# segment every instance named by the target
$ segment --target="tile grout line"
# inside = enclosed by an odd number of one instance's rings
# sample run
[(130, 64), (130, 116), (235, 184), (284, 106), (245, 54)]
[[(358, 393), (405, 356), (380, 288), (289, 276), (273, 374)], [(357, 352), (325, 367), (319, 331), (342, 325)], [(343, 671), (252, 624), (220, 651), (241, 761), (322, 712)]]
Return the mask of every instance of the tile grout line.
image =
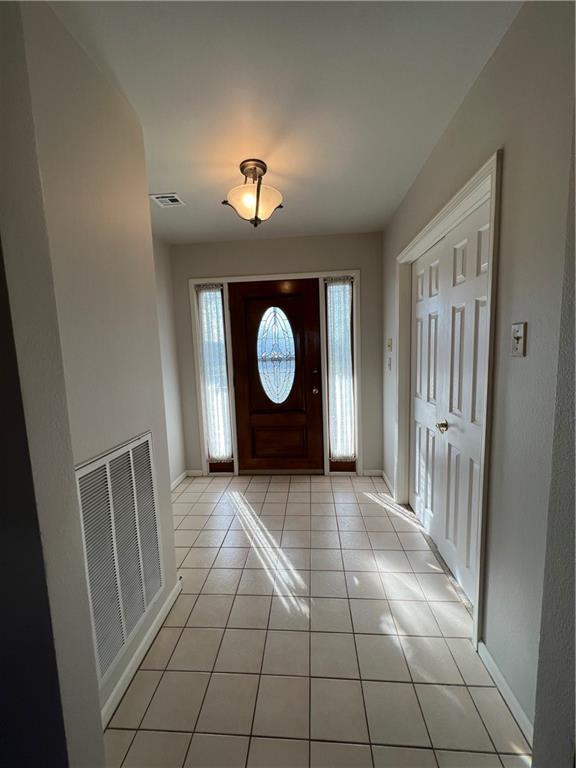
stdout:
[[(495, 745), (483, 719), (470, 693), (463, 677), (448, 645), (444, 632), (437, 622), (434, 612), (429, 604), (436, 601), (430, 601), (423, 589), (417, 574), (414, 570), (412, 563), (409, 561), (419, 586), (424, 596), (427, 605), (432, 614), (441, 634), (441, 638), (447, 648), (462, 679), (464, 686), (456, 686), (459, 687), (465, 687), (468, 694), (480, 718), (480, 720), (496, 752)], [(413, 677), (412, 672), (409, 666), (402, 641), (399, 638), (399, 643), (410, 675), (415, 696), (418, 703), (419, 710), (421, 714), (431, 746), (434, 750), (434, 757), (436, 761), (435, 748), (430, 732), (427, 720), (426, 719)], [(447, 575), (446, 571), (447, 566), (444, 560), (440, 557), (439, 561), (444, 571), (444, 575)], [(429, 538), (422, 529), (420, 532), (424, 537), (429, 547), (431, 543)], [(459, 600), (460, 604), (464, 604), (460, 594), (455, 590)], [(438, 553), (435, 547), (430, 549), (437, 558)], [(395, 615), (391, 615), (398, 631), (398, 626)], [(432, 685), (443, 685), (445, 684), (429, 683)], [(387, 598), (390, 599), (384, 585)], [(470, 612), (466, 605), (464, 606), (470, 614)], [(369, 538), (371, 543), (373, 541)], [(404, 552), (404, 546), (402, 544)]]
[[(438, 625), (442, 639), (461, 677), (467, 692), (479, 716), (481, 722), (494, 748), (495, 753), (497, 754), (496, 746), (481, 714), (471, 694), (457, 663), (447, 642), (444, 632)], [(409, 672), (413, 688), (428, 736), (431, 745), (433, 748), (433, 743), (413, 678), (412, 672), (408, 664), (400, 634), (397, 634), (399, 644)], [(445, 575), (448, 577), (453, 588), (455, 579), (448, 570), (445, 561), (440, 557), (436, 547), (432, 546), (429, 538), (422, 529), (420, 533), (424, 535), (425, 540), (433, 553), (439, 560)], [(424, 592), (418, 576), (410, 560), (409, 561), (410, 565), (418, 583), (419, 587), (422, 591), (427, 604), (437, 624), (436, 617), (429, 603), (439, 601), (430, 601)], [(464, 606), (470, 615), (470, 610), (465, 600), (462, 599), (462, 594), (460, 589), (455, 589), (455, 593), (459, 599), (458, 602)], [(382, 583), (387, 600), (391, 601), (382, 578), (382, 573), (378, 567), (378, 571)], [(373, 542), (368, 531), (368, 537), (374, 557), (377, 550), (374, 549)], [(391, 615), (398, 633), (398, 625), (394, 614)], [(402, 552), (406, 552), (401, 540), (402, 548)], [(386, 514), (389, 520), (390, 518), (387, 509)], [(394, 529), (397, 537), (398, 531)], [(432, 685), (438, 685), (434, 683), (429, 683)], [(365, 525), (364, 515), (362, 515), (364, 522)], [(375, 564), (378, 566), (378, 560)]]
[[(312, 601), (311, 588), (312, 571), (311, 570), (311, 527), (309, 530), (310, 536), (309, 540), (310, 544), (308, 551), (310, 556), (309, 587), (309, 594), (306, 599), (308, 600), (308, 615), (307, 620), (308, 628), (307, 632), (308, 636), (308, 674), (307, 678), (308, 682), (308, 745), (308, 766), (311, 766), (312, 734), (312, 681), (311, 670), (312, 658), (311, 639), (312, 635), (311, 628)], [(310, 515), (307, 516), (311, 519), (311, 497), (312, 491), (310, 488)], [(285, 526), (285, 522), (288, 515), (286, 514), (284, 520), (283, 526)], [(285, 510), (287, 514), (287, 504)]]
[[(209, 675), (208, 680), (198, 711), (195, 721), (189, 746), (183, 761), (183, 765), (185, 764), (191, 747), (193, 738), (197, 730), (198, 723), (201, 716), (203, 707), (214, 675), (214, 671), (224, 638), (227, 624), (230, 616), (235, 597), (237, 596), (237, 592), (240, 582), (240, 578), (236, 585), (235, 592), (233, 593), (233, 599), (228, 614), (225, 627), (222, 629), (222, 633), (214, 659)], [(206, 593), (202, 592), (214, 568), (214, 564), (224, 546), (224, 542), (231, 527), (228, 527), (216, 554), (209, 569), (200, 591), (199, 596)], [(213, 509), (209, 517), (214, 513)], [(222, 496), (224, 495), (225, 491), (223, 491)], [(230, 482), (226, 486), (227, 489)]]
[[(461, 588), (450, 571), (445, 561), (441, 556), (435, 544), (423, 529), (420, 532), (424, 537), (432, 552), (441, 565), (444, 574), (449, 580), (459, 600), (453, 603), (463, 605), (470, 616), (471, 612), (468, 600), (464, 598), (464, 594)], [(449, 645), (446, 641), (446, 635), (438, 624), (441, 633), (441, 637), (462, 679), (463, 685), (453, 684), (455, 687), (464, 687), (479, 717), (481, 723), (494, 749), (494, 753), (498, 755), (495, 743), (483, 717), (469, 689), (470, 687), (466, 682)], [(431, 744), (433, 745), (428, 726), (417, 692), (416, 685), (413, 680), (415, 693)], [(427, 597), (418, 578), (418, 573), (414, 572), (419, 585), (422, 590), (426, 602), (436, 622), (436, 617), (429, 603), (447, 601), (433, 601)], [(438, 683), (426, 683), (424, 684), (446, 687), (452, 684)], [(475, 687), (494, 688), (498, 691), (496, 684), (492, 686), (472, 686)], [(400, 639), (402, 650), (405, 657), (404, 648)], [(457, 637), (448, 639), (462, 639)], [(407, 664), (411, 677), (411, 670)], [(393, 616), (395, 624), (397, 619)], [(494, 684), (493, 678), (489, 676)]]
[[(162, 671), (148, 703), (145, 708), (144, 712), (138, 722), (138, 726), (134, 730), (134, 735), (129, 747), (124, 757), (121, 762), (121, 766), (124, 765), (125, 761), (132, 746), (133, 745), (140, 730), (140, 727), (145, 717), (151, 702), (155, 695), (163, 678), (164, 674)], [(116, 714), (128, 691), (130, 686), (129, 686), (117, 707), (114, 714)], [(137, 673), (141, 669), (138, 669), (131, 680), (130, 685)]]
[[(401, 638), (398, 635), (398, 641), (410, 678), (413, 690), (418, 706), (419, 711), (426, 730), (431, 749), (434, 750), (434, 745), (428, 724), (416, 689), (416, 685), (412, 671), (409, 664)], [(435, 751), (432, 752), (436, 766), (438, 763)], [(394, 616), (393, 619), (395, 621)]]
[[(217, 555), (212, 562), (212, 564), (208, 570), (208, 573), (201, 585), (197, 598), (202, 594), (205, 594), (202, 591), (208, 578), (215, 567), (214, 564), (223, 547), (226, 536), (230, 530), (236, 516), (234, 514), (226, 529), (206, 529), (207, 522), (205, 522), (201, 531), (208, 530), (225, 530), (225, 535), (218, 549)], [(308, 517), (309, 523), (308, 531), (310, 535), (309, 546), (307, 547), (298, 547), (296, 548), (310, 551), (312, 549), (311, 534), (312, 519), (311, 508), (311, 496), (313, 485), (304, 483), (296, 483), (295, 486), (301, 486), (308, 487), (308, 492), (310, 495), (310, 503), (309, 507), (310, 511), (308, 514), (304, 513), (304, 516)], [(275, 575), (273, 588), (268, 613), (268, 619), (266, 633), (265, 649), (267, 644), (268, 639), (271, 611), (274, 594), (274, 589), (277, 577), (277, 569), (275, 569)], [(340, 543), (339, 551), (342, 557), (342, 542), (340, 534), (341, 530), (338, 523), (339, 517), (342, 517), (346, 515), (338, 515), (336, 512), (336, 503), (334, 500), (334, 515), (330, 515), (326, 517), (334, 517), (336, 522), (336, 526)], [(209, 518), (221, 512), (224, 512), (216, 509), (225, 493), (226, 488), (231, 484), (229, 480), (227, 484), (221, 491), (218, 487), (220, 494), (220, 499), (216, 502), (214, 507), (207, 517)], [(360, 517), (364, 526), (364, 530), (368, 536), (368, 540), (370, 543), (370, 550), (365, 550), (371, 552), (375, 557), (375, 551), (372, 540), (369, 535), (370, 532), (366, 530), (366, 520), (363, 512), (360, 508)], [(210, 674), (210, 680), (211, 680), (218, 654), (219, 654), (222, 641), (229, 621), (234, 600), (233, 599), (228, 615), (221, 639), (212, 671)], [(461, 673), (458, 665), (452, 652), (452, 650), (446, 641), (447, 637), (449, 640), (452, 636), (443, 634), (445, 633), (441, 630), (440, 638), (444, 640), (444, 645), (448, 646), (450, 656), (461, 675)], [(348, 587), (348, 582), (346, 578), (347, 571), (344, 567), (344, 563), (342, 563), (343, 567), (342, 571), (347, 595), (348, 612), (351, 614), (350, 597)], [(285, 529), (287, 518), (295, 516), (299, 516), (297, 512), (296, 515), (288, 515), (287, 510), (288, 498), (285, 503), (282, 527), (280, 538), (280, 542), (281, 542), (283, 533)], [(375, 572), (378, 573), (380, 583), (382, 583), (387, 602), (391, 601), (382, 581), (382, 572), (378, 567)], [(482, 717), (475, 703), (474, 699), (472, 699), (473, 703), (483, 725), (487, 732), (491, 742), (495, 746)], [(313, 569), (311, 562), (309, 569), (297, 569), (300, 570), (307, 570), (309, 575), (310, 585), (311, 587), (312, 575), (319, 569)], [(352, 621), (352, 632), (354, 636), (354, 641), (358, 666), (359, 662), (358, 651), (356, 641), (356, 633)], [(309, 700), (309, 707), (310, 711), (309, 716), (309, 729), (310, 729), (308, 741), (310, 745), (312, 740), (311, 735), (311, 713), (310, 698)], [(412, 635), (404, 635), (400, 636), (397, 632), (396, 636), (401, 647), (405, 660), (406, 658), (403, 646), (400, 637), (409, 637)], [(311, 627), (309, 623), (309, 664), (311, 664)], [(261, 517), (265, 511), (263, 507), (266, 502), (262, 501), (259, 508), (257, 517)], [(417, 601), (426, 603), (431, 611), (430, 602), (447, 602), (445, 601), (430, 601), (424, 593), (424, 601)], [(266, 482), (255, 483), (254, 486), (260, 485), (265, 486), (269, 490), (271, 486), (270, 480)], [(262, 674), (265, 651), (264, 649), (261, 662), (261, 667), (259, 675), (259, 685)], [(411, 561), (409, 561), (411, 569), (411, 573), (415, 575), (419, 585), (420, 583)], [(358, 497), (359, 489), (351, 486), (354, 493), (355, 493), (358, 505), (360, 503)], [(233, 594), (234, 599), (237, 597), (241, 576), (237, 583), (235, 592)], [(309, 691), (311, 691), (311, 684), (312, 676), (310, 668), (308, 677), (309, 679)], [(415, 685), (411, 671), (407, 664), (413, 687)], [(398, 628), (396, 620), (392, 614), (393, 622), (398, 632)], [(406, 550), (402, 542), (400, 542), (402, 546), (402, 551), (405, 555), (408, 550)], [(178, 638), (180, 638), (187, 623), (182, 627)], [(198, 502), (193, 502), (191, 506), (190, 512), (194, 512), (193, 507)], [(241, 568), (242, 574), (247, 570), (251, 570), (252, 569), (246, 569), (245, 565)], [(384, 515), (389, 519), (388, 511), (384, 508)], [(362, 680), (359, 669), (359, 679), (361, 682), (362, 693), (363, 695)], [(464, 603), (461, 599), (460, 595), (458, 595), (459, 599), (457, 602), (464, 605)], [(204, 701), (205, 695), (201, 704), (198, 717), (199, 717)], [(366, 719), (367, 718), (365, 701), (363, 696), (365, 714)], [(195, 547), (194, 543), (188, 550), (187, 557), (189, 552)], [(466, 687), (467, 691), (470, 687), (464, 682), (464, 686), (458, 686), (461, 687)], [(310, 587), (310, 604), (312, 600), (312, 590)], [(178, 640), (170, 656), (171, 659), (178, 642)], [(295, 532), (303, 529), (295, 528), (290, 530)], [(209, 484), (204, 487), (201, 493), (206, 491), (205, 489), (209, 487)], [(191, 616), (192, 611), (196, 605), (196, 600), (190, 612)], [(428, 728), (425, 717), (423, 717), (427, 730)], [(445, 684), (429, 683), (432, 685), (443, 685)], [(153, 699), (158, 686), (157, 685), (152, 697)], [(494, 686), (475, 686), (478, 687), (486, 687), (490, 688)], [(250, 482), (247, 487), (243, 490), (248, 490), (250, 486)], [(193, 481), (185, 487), (191, 487)], [(380, 489), (376, 488), (376, 493), (380, 493)], [(415, 635), (415, 637), (425, 637), (422, 635)], [(435, 613), (432, 613), (435, 621), (436, 621)], [(255, 710), (254, 708), (253, 719), (254, 724)], [(361, 599), (370, 600), (370, 598), (358, 598)], [(332, 493), (334, 493), (334, 486), (332, 486)], [(179, 495), (185, 492), (184, 488)], [(160, 680), (163, 678), (164, 673), (162, 673)], [(292, 480), (291, 479), (289, 487), (290, 490), (291, 485)], [(297, 492), (302, 492), (300, 487)], [(145, 716), (145, 713), (143, 717), (140, 722), (142, 722)], [(257, 698), (256, 696), (255, 708), (256, 708)], [(310, 756), (310, 747), (309, 745), (309, 758)], [(180, 521), (179, 526), (184, 522)], [(395, 528), (394, 533), (398, 534)], [(450, 751), (460, 751), (458, 750), (447, 750)], [(293, 538), (297, 541), (297, 536)], [(281, 547), (281, 543), (276, 546)], [(327, 678), (331, 680), (336, 678)], [(264, 497), (264, 499), (267, 492), (266, 490)], [(249, 551), (253, 548), (250, 546)], [(209, 683), (208, 684), (206, 690), (207, 692)], [(236, 570), (232, 568), (228, 570)], [(168, 664), (170, 662), (167, 662), (166, 669)], [(253, 729), (253, 724), (252, 726), (251, 732)], [(140, 730), (139, 727), (136, 732)], [(324, 493), (324, 490), (320, 491)], [(341, 503), (347, 503), (346, 501)], [(291, 549), (289, 546), (287, 549)], [(217, 566), (215, 570), (218, 570)], [(335, 571), (336, 574), (339, 571)], [(364, 632), (359, 634), (365, 634)], [(453, 636), (457, 638), (459, 636)], [(468, 690), (471, 699), (472, 698), (469, 692)], [(498, 754), (496, 751), (494, 754)], [(146, 709), (147, 712), (148, 707)], [(515, 721), (513, 717), (514, 723)], [(128, 749), (129, 752), (130, 747)], [(258, 697), (258, 690), (257, 695)]]
[(310, 593), (308, 600), (309, 611), (308, 609), (308, 687), (309, 725), (308, 756), (309, 767), (312, 761), (312, 612), (313, 608), (312, 601), (313, 599)]
[(268, 609), (268, 615), (266, 625), (264, 645), (260, 665), (260, 671), (258, 674), (258, 681), (255, 696), (249, 735), (248, 736), (248, 747), (246, 755), (245, 766), (247, 766), (250, 758), (250, 754), (254, 737), (254, 726), (259, 695), (264, 661), (268, 640), (268, 636), (272, 606), (274, 595), (274, 585)]
[[(174, 653), (185, 628), (185, 624), (180, 630), (177, 641), (174, 646), (163, 670), (159, 670), (161, 674), (157, 684), (140, 721), (135, 733), (132, 744), (141, 730), (147, 730), (140, 727), (144, 720), (159, 687), (163, 679), (169, 663)], [(127, 759), (131, 746), (127, 751), (121, 765), (124, 765), (126, 759)], [(192, 735), (191, 733), (186, 753), (187, 755), (192, 739)], [(196, 601), (194, 601), (194, 605), (191, 610), (195, 607)], [(160, 629), (158, 633), (159, 635)]]
[[(373, 683), (395, 683), (410, 684), (411, 680), (405, 683), (394, 678), (374, 678), (370, 677), (358, 678), (314, 674), (309, 676), (315, 679), (326, 680), (336, 680), (344, 682), (352, 680), (362, 680)], [(428, 687), (464, 688), (468, 686), (457, 683), (419, 682), (413, 684)], [(166, 671), (175, 672), (192, 672), (198, 674), (210, 674), (210, 670), (200, 669), (186, 669), (174, 668), (169, 670), (156, 669), (141, 670), (147, 672), (162, 672)], [(257, 672), (216, 671), (216, 674), (240, 674), (248, 676), (255, 676), (261, 674)], [(305, 677), (309, 675), (300, 675), (277, 672), (273, 673), (261, 673), (265, 676), (269, 674), (276, 677)], [(351, 632), (345, 632), (329, 630), (315, 630), (315, 634), (333, 635), (338, 634), (354, 634)], [(356, 633), (361, 636), (372, 637), (400, 638), (395, 635), (386, 635), (375, 633)], [(262, 629), (237, 627), (230, 627), (230, 629), (238, 629), (244, 631), (267, 631)], [(219, 630), (223, 627), (188, 627), (192, 629), (206, 629)], [(305, 630), (272, 630), (271, 631), (291, 632), (303, 634)], [(114, 726), (111, 730), (131, 730), (131, 727)], [(494, 686), (472, 686), (482, 688), (490, 691)], [(430, 639), (425, 636), (409, 636), (424, 639)], [(343, 602), (347, 599), (341, 598)]]
[[(347, 604), (349, 617), (351, 626), (357, 666), (358, 666), (359, 684), (362, 699), (366, 730), (370, 752), (371, 761), (373, 768), (375, 767), (374, 752), (372, 742), (372, 736), (370, 731), (370, 727), (363, 683), (355, 629), (353, 619), (351, 607), (347, 576), (347, 571), (344, 569), (344, 581), (347, 598)], [(342, 544), (339, 528), (338, 533), (340, 544), (340, 551), (342, 554)], [(343, 555), (341, 555), (344, 568), (344, 560)]]
[[(431, 749), (434, 750), (434, 745), (429, 728), (417, 691), (412, 671), (409, 664), (401, 638), (399, 631), (399, 626), (396, 617), (390, 608), (391, 616), (397, 631), (398, 644), (400, 647), (410, 678), (413, 692), (417, 702), (419, 711), (427, 734)], [(395, 533), (402, 547), (402, 551), (410, 566), (412, 575), (414, 575), (422, 592), (430, 611), (431, 611), (428, 601), (418, 579), (412, 563), (406, 554), (406, 550), (390, 517), (386, 509), (387, 520), (390, 520)], [(382, 578), (382, 571), (378, 568), (380, 579), (389, 605), (390, 599), (384, 580)], [(436, 764), (438, 763), (435, 751), (432, 751), (433, 757)], [(371, 546), (373, 544), (372, 539), (368, 536)], [(439, 630), (444, 638), (441, 628), (437, 625)], [(374, 548), (372, 547), (374, 557), (376, 557)], [(436, 625), (436, 619), (432, 611)], [(378, 562), (376, 559), (376, 564), (378, 567)]]
[[(200, 705), (188, 746), (184, 758), (182, 765), (185, 763), (190, 749), (195, 731), (212, 677), (212, 672), (210, 672), (207, 684)], [(153, 694), (149, 702), (145, 712), (140, 722), (140, 726), (144, 720), (149, 708), (161, 682), (164, 677), (166, 671), (178, 644), (176, 643)], [(181, 638), (189, 620), (192, 612), (196, 606), (198, 599), (203, 593), (202, 591), (212, 570), (213, 564), (208, 570), (208, 572), (200, 588), (198, 595), (184, 626), (181, 631), (179, 638)], [(223, 631), (214, 661), (215, 665), (224, 636), (224, 631)], [(215, 557), (213, 562), (215, 561), (222, 547), (223, 541)]]
[[(530, 757), (530, 753), (506, 752), (489, 752), (472, 748), (436, 747), (417, 746), (407, 743), (391, 743), (380, 741), (373, 741), (373, 745), (391, 748), (411, 749), (426, 752), (447, 752), (453, 754), (468, 754), (497, 757)], [(181, 734), (193, 736), (196, 732), (184, 731), (177, 729), (143, 728), (139, 730), (145, 733)], [(370, 743), (355, 741), (335, 741), (334, 739), (316, 738), (313, 742), (341, 745), (341, 744), (363, 746), (367, 747)], [(246, 734), (234, 733), (225, 733), (217, 731), (200, 731), (198, 735), (249, 738)], [(285, 741), (306, 742), (306, 738), (290, 736), (256, 736), (256, 738)], [(130, 728), (116, 728), (112, 730), (121, 732), (135, 730)], [(242, 673), (229, 673), (233, 675)]]

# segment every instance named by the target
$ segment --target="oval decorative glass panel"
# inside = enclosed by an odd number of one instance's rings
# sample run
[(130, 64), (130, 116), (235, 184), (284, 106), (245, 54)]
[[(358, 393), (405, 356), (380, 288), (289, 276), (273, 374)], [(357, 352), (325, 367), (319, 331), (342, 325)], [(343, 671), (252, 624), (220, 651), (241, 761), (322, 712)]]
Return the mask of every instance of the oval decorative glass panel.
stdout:
[(265, 311), (260, 322), (257, 335), (257, 356), (259, 377), (263, 388), (266, 394), (272, 402), (279, 404), (285, 401), (289, 395), (292, 388), (295, 376), (295, 352), (294, 337), (290, 323), (285, 313), (281, 308), (272, 306)]

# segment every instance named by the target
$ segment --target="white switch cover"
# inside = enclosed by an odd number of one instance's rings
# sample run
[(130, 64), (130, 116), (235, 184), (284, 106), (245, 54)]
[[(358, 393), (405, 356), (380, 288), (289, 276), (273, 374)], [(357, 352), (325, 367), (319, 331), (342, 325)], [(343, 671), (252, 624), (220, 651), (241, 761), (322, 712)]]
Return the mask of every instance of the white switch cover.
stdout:
[(386, 350), (390, 352), (392, 351), (392, 349), (393, 341), (391, 337), (388, 337), (386, 343)]
[(522, 322), (520, 323), (513, 323), (511, 327), (511, 356), (523, 357), (526, 356), (526, 344), (527, 322)]
[(392, 361), (391, 357), (388, 357), (387, 362), (387, 366), (389, 371), (393, 370), (392, 369)]

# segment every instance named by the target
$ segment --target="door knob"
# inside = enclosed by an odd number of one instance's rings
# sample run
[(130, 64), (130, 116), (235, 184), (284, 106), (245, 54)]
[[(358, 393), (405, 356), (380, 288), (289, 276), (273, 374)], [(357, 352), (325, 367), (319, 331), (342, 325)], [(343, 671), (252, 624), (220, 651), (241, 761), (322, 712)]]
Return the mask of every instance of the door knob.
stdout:
[(315, 396), (316, 395), (319, 393), (319, 389), (317, 387), (313, 387), (312, 392)]
[(448, 430), (449, 426), (449, 425), (446, 419), (445, 419), (435, 424), (435, 427), (442, 433), (446, 432)]

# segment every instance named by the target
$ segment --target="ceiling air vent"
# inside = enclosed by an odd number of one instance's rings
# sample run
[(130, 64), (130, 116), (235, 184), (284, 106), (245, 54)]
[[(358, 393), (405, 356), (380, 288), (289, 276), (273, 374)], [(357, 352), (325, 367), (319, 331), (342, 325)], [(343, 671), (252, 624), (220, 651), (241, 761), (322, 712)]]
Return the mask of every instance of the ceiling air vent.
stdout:
[(184, 201), (175, 193), (162, 193), (160, 194), (153, 194), (149, 195), (159, 206), (163, 208), (179, 207), (185, 205)]

